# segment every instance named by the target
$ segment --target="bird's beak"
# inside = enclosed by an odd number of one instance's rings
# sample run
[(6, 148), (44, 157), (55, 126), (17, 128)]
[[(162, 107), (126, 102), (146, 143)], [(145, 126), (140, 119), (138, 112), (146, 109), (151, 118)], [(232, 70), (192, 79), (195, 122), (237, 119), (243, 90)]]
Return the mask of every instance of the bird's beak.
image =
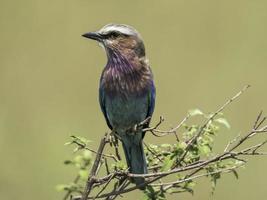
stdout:
[(82, 36), (93, 40), (100, 41), (103, 39), (103, 36), (97, 32), (89, 32), (82, 35)]

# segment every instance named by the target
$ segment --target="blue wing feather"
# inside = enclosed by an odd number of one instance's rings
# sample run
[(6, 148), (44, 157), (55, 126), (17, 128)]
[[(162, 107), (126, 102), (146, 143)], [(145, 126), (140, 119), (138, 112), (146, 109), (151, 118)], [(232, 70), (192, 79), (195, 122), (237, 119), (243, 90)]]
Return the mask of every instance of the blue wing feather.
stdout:
[[(155, 101), (156, 91), (153, 81), (152, 84), (151, 89), (148, 95), (148, 107), (147, 114), (146, 118), (151, 117), (154, 111), (155, 105)], [(143, 127), (146, 128), (149, 126), (149, 123), (151, 119), (150, 119), (148, 123)], [(143, 132), (142, 137), (146, 136), (145, 135), (145, 132)]]
[(153, 82), (152, 81), (151, 91), (150, 89), (148, 100), (148, 108), (147, 117), (151, 117), (154, 111), (155, 103), (156, 90)]
[(102, 112), (103, 113), (107, 124), (110, 129), (112, 130), (113, 128), (110, 123), (107, 115), (105, 104), (105, 93), (103, 89), (102, 89), (100, 85), (99, 92), (99, 101)]

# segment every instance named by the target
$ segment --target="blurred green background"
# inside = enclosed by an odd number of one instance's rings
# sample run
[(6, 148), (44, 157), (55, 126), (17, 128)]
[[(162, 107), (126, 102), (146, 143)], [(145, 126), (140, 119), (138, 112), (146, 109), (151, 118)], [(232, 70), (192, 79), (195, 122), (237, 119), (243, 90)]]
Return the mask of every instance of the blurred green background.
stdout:
[[(102, 49), (95, 43), (80, 37), (82, 33), (98, 29), (109, 22), (124, 23), (134, 26), (143, 35), (148, 56), (154, 73), (157, 90), (157, 100), (154, 121), (161, 115), (165, 116), (167, 126), (174, 125), (180, 121), (189, 109), (197, 107), (207, 112), (214, 110), (246, 84), (254, 86), (244, 95), (224, 112), (232, 126), (230, 131), (224, 130), (217, 140), (218, 150), (231, 138), (238, 133), (244, 133), (250, 129), (259, 110), (263, 109), (267, 114), (267, 39), (267, 1), (262, 0), (210, 0), (194, 1), (190, 0), (152, 1), (137, 0), (133, 1), (116, 0), (112, 1), (75, 0), (26, 0), (22, 1), (0, 0), (0, 160), (0, 199), (11, 200), (15, 199), (26, 200), (32, 199), (47, 200), (60, 200), (63, 194), (55, 191), (55, 184), (72, 181), (75, 171), (63, 165), (63, 161), (71, 157), (71, 149), (63, 145), (69, 138), (70, 133), (84, 136), (94, 141), (93, 147), (95, 147), (103, 133), (108, 130), (98, 104), (98, 84), (101, 71), (106, 62), (106, 57)], [(210, 195), (210, 183), (202, 179), (196, 188), (195, 195), (184, 194), (172, 199), (233, 199), (237, 200), (266, 199), (267, 158), (258, 157), (240, 171), (240, 178), (237, 182), (232, 175), (226, 175), (219, 183), (214, 195)], [(142, 197), (141, 192), (134, 192), (125, 199), (138, 199)], [(148, 142), (154, 142), (152, 137), (147, 137)]]

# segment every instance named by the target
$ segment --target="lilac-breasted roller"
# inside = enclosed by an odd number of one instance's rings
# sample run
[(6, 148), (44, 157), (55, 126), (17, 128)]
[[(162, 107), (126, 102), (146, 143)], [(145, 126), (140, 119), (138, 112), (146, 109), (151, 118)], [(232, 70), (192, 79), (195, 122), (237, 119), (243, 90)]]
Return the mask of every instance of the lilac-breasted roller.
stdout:
[[(137, 124), (152, 116), (154, 110), (155, 100), (155, 88), (153, 80), (153, 75), (146, 57), (144, 44), (140, 35), (134, 28), (127, 25), (117, 24), (108, 24), (98, 31), (86, 33), (82, 36), (98, 41), (104, 48), (107, 55), (107, 63), (103, 70), (100, 80), (99, 95), (99, 100), (101, 108), (109, 128), (117, 133), (121, 139), (128, 167), (130, 172), (136, 174), (147, 174), (147, 166), (143, 148), (143, 144), (142, 140), (145, 134), (142, 130), (136, 131), (129, 131)], [(137, 177), (139, 178), (134, 178), (134, 182), (138, 185), (144, 183), (144, 178)]]

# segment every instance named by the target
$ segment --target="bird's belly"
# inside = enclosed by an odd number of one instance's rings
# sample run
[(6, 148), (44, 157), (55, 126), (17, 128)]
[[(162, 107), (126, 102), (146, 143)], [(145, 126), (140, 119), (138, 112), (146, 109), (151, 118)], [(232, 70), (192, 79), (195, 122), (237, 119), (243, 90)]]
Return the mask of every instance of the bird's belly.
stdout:
[(145, 119), (147, 115), (148, 101), (146, 97), (134, 97), (130, 98), (130, 97), (126, 98), (118, 97), (113, 97), (111, 98), (107, 98), (106, 101), (106, 108), (107, 116), (113, 128), (117, 129), (118, 130), (125, 130), (134, 126), (134, 125), (139, 123)]

